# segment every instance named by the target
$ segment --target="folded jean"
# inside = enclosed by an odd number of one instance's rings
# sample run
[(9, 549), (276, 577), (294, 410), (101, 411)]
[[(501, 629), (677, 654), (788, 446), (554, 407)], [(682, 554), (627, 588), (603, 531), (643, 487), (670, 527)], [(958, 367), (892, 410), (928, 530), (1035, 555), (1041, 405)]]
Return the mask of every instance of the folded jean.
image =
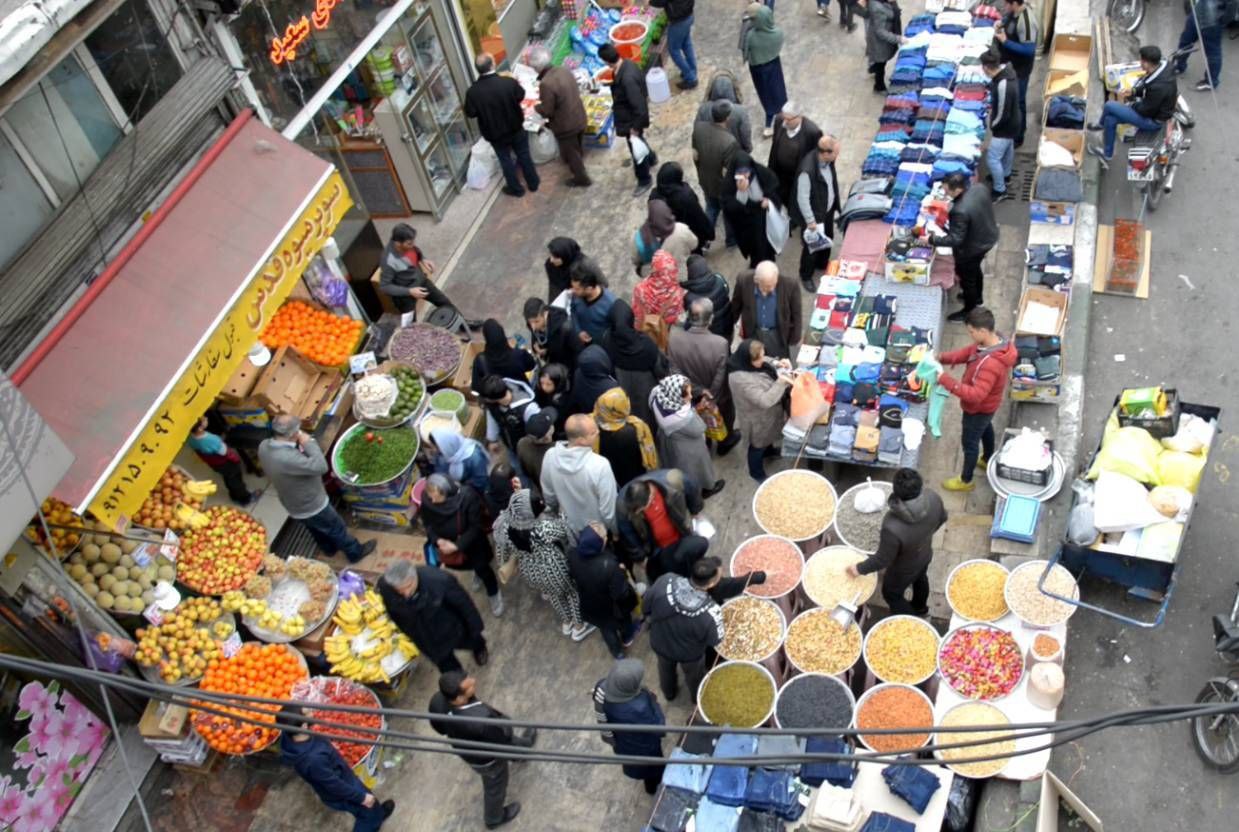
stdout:
[(1045, 168), (1040, 171), (1037, 180), (1036, 192), (1034, 197), (1039, 200), (1059, 202), (1079, 202), (1083, 199), (1082, 183), (1079, 173), (1073, 170), (1062, 168)]
[(890, 464), (899, 464), (902, 458), (903, 446), (903, 433), (900, 428), (887, 426), (879, 427), (880, 435), (878, 449), (878, 457), (880, 461)]
[(941, 786), (939, 779), (932, 773), (921, 767), (909, 765), (890, 765), (883, 770), (882, 777), (893, 794), (901, 798), (919, 814), (925, 811), (933, 795)]
[(699, 802), (697, 795), (674, 788), (665, 788), (655, 808), (650, 821), (650, 828), (658, 832), (683, 832)]
[(739, 825), (739, 814), (735, 807), (715, 803), (707, 798), (702, 798), (698, 805), (694, 818), (695, 828), (700, 829), (718, 830), (722, 832), (737, 832)]
[(709, 757), (689, 754), (677, 747), (671, 750), (671, 759), (700, 760), (701, 763), (669, 765), (665, 768), (662, 784), (697, 794), (703, 793), (706, 788), (712, 768), (708, 763)]
[(859, 832), (915, 832), (916, 826), (909, 822), (881, 812), (872, 812)]

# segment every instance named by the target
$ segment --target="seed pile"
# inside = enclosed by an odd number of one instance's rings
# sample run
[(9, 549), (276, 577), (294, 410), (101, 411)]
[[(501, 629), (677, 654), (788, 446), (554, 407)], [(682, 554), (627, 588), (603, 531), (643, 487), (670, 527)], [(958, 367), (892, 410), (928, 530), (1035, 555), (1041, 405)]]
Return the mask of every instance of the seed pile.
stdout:
[(891, 484), (884, 482), (872, 482), (856, 488), (841, 498), (835, 517), (835, 527), (844, 543), (863, 552), (872, 553), (879, 547), (881, 526), (887, 512), (886, 508), (868, 514), (857, 511), (855, 507), (855, 499), (863, 487), (875, 487), (882, 491), (888, 499), (893, 490)]
[(856, 727), (862, 730), (884, 730), (908, 728), (922, 729), (922, 732), (903, 734), (863, 734), (859, 737), (865, 745), (876, 752), (892, 752), (913, 749), (923, 745), (929, 740), (929, 731), (933, 726), (933, 711), (927, 699), (915, 689), (892, 685), (874, 687), (858, 706), (856, 714)]
[(1007, 695), (1018, 685), (1024, 671), (1024, 658), (1020, 647), (1011, 634), (995, 627), (973, 626), (956, 630), (945, 639), (939, 654), (939, 669), (950, 687), (963, 697), (980, 700), (995, 699)]
[(399, 329), (392, 335), (388, 345), (388, 354), (392, 359), (410, 363), (431, 380), (439, 379), (456, 368), (461, 358), (461, 342), (448, 330), (429, 324), (417, 322), (408, 327)]
[(713, 724), (747, 728), (755, 727), (762, 722), (771, 709), (774, 701), (775, 692), (772, 679), (755, 666), (744, 664), (724, 664), (715, 669), (703, 684), (697, 701), (702, 714)]
[(919, 684), (935, 672), (939, 645), (938, 635), (931, 625), (921, 620), (908, 617), (899, 616), (886, 619), (874, 626), (867, 636), (864, 651), (868, 667), (883, 682), (911, 684)]
[(756, 571), (766, 572), (766, 581), (762, 584), (750, 584), (745, 591), (749, 594), (764, 597), (778, 597), (788, 592), (799, 583), (804, 564), (803, 555), (795, 545), (783, 539), (769, 536), (758, 536), (744, 543), (737, 551), (732, 561), (731, 570), (734, 577)]
[(778, 698), (776, 710), (779, 725), (784, 729), (807, 728), (847, 728), (852, 722), (854, 705), (850, 692), (842, 682), (834, 677), (808, 674), (795, 677), (784, 686)]
[[(1002, 731), (979, 731), (975, 732), (952, 732), (938, 735), (937, 744), (945, 744), (993, 739), (997, 741), (964, 748), (942, 750), (937, 754), (944, 761), (1013, 754), (1016, 746), (1015, 740), (1010, 733)], [(1010, 721), (1004, 713), (995, 706), (982, 703), (964, 703), (953, 708), (943, 716), (940, 725), (944, 727), (959, 727), (989, 725), (1009, 725)], [(973, 778), (987, 778), (997, 774), (1007, 765), (1005, 758), (986, 762), (960, 763), (948, 763), (948, 767), (962, 775)]]
[(831, 610), (819, 609), (800, 614), (789, 626), (785, 646), (787, 655), (794, 665), (804, 672), (831, 674), (842, 673), (854, 665), (860, 655), (862, 644), (860, 629), (854, 622), (845, 632), (830, 615)]
[(859, 592), (858, 603), (864, 603), (871, 597), (877, 586), (877, 577), (876, 573), (853, 578), (846, 573), (846, 566), (862, 562), (866, 556), (856, 550), (843, 546), (831, 546), (814, 553), (807, 561), (802, 579), (804, 588), (809, 597), (817, 606), (832, 609), (841, 602), (852, 603)]
[(771, 602), (750, 597), (740, 597), (727, 602), (722, 608), (724, 636), (716, 651), (727, 660), (759, 661), (771, 655), (779, 646), (783, 638), (783, 623), (781, 615)]
[(758, 524), (768, 533), (787, 537), (793, 540), (804, 540), (820, 534), (832, 521), (835, 508), (835, 497), (830, 483), (823, 477), (813, 472), (792, 470), (773, 477), (760, 486), (755, 497), (755, 513)]
[(1008, 575), (1007, 569), (992, 561), (978, 560), (963, 564), (955, 570), (948, 584), (946, 593), (951, 607), (959, 616), (975, 621), (991, 622), (1001, 618), (1009, 611), (1004, 596), (1004, 590)]
[(1060, 644), (1058, 640), (1052, 636), (1044, 634), (1038, 634), (1033, 641), (1032, 650), (1035, 656), (1042, 658), (1049, 658), (1055, 655), (1060, 649)]
[[(1072, 605), (1051, 597), (1040, 590), (1038, 583), (1046, 565), (1046, 561), (1035, 561), (1021, 565), (1012, 572), (1006, 582), (1005, 597), (1013, 612), (1022, 620), (1036, 626), (1049, 627), (1065, 622), (1076, 609)], [(1058, 595), (1071, 598), (1079, 598), (1078, 586), (1070, 571), (1056, 563), (1044, 582), (1048, 590)]]

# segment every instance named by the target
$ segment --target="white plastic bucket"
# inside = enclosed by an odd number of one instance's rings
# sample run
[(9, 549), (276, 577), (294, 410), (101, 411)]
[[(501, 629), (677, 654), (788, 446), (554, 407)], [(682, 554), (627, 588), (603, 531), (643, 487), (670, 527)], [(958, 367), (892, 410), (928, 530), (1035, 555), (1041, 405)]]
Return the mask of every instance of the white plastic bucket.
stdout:
[(649, 98), (653, 103), (663, 103), (669, 100), (671, 96), (671, 90), (669, 80), (665, 71), (660, 67), (653, 67), (646, 73), (646, 81)]

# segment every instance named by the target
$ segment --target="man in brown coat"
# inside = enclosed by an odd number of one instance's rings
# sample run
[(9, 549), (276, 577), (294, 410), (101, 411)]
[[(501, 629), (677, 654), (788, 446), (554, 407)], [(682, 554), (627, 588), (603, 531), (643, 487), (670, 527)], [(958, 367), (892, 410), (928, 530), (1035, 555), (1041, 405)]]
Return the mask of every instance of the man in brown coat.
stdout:
[[(724, 181), (735, 155), (740, 149), (739, 143), (726, 125), (731, 112), (731, 104), (727, 101), (714, 101), (711, 106), (712, 123), (694, 122), (692, 140), (693, 154), (699, 183), (705, 198), (704, 208), (712, 228), (715, 224), (722, 209), (721, 197)], [(727, 248), (737, 244), (730, 223), (724, 218)]]
[(708, 392), (718, 406), (728, 431), (728, 437), (720, 443), (718, 449), (719, 455), (725, 455), (740, 440), (734, 429), (735, 411), (728, 386), (726, 368), (730, 353), (729, 340), (711, 331), (714, 309), (712, 301), (706, 297), (695, 297), (688, 307), (688, 328), (676, 326), (671, 329), (667, 351), (668, 358), (675, 370), (686, 377), (696, 389)]
[(732, 314), (740, 323), (741, 337), (759, 340), (765, 347), (766, 354), (773, 358), (790, 358), (802, 335), (801, 291), (795, 278), (780, 273), (776, 264), (771, 261), (762, 261), (753, 269), (742, 272), (736, 279), (731, 302)]
[(553, 66), (550, 53), (545, 47), (539, 46), (530, 50), (529, 65), (539, 74), (539, 102), (535, 108), (547, 121), (547, 125), (557, 140), (560, 156), (568, 167), (572, 175), (567, 184), (573, 187), (586, 187), (592, 184), (583, 161), (583, 137), (587, 124), (587, 116), (575, 78), (567, 68)]

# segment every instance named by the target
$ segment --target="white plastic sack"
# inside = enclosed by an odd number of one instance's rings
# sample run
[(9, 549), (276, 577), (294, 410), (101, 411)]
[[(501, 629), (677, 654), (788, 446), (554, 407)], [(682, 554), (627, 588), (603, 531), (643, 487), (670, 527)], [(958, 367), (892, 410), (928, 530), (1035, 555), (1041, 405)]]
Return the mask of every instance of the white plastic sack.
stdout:
[(500, 172), (497, 156), (491, 144), (486, 139), (479, 139), (472, 147), (466, 181), (467, 187), (477, 190), (486, 190), (489, 186), (492, 178)]
[(573, 296), (570, 289), (565, 289), (552, 301), (550, 305), (563, 310), (571, 315), (571, 302)]
[(1149, 493), (1143, 484), (1131, 477), (1110, 471), (1102, 471), (1096, 481), (1094, 515), (1094, 526), (1102, 533), (1120, 532), (1139, 529), (1166, 521), (1165, 517), (1155, 509), (1149, 499)]
[(1006, 442), (1001, 451), (1000, 458), (1003, 464), (1019, 469), (1031, 471), (1044, 471), (1052, 465), (1052, 454), (1046, 444), (1046, 438), (1041, 432), (1023, 428), (1020, 433)]
[(1169, 450), (1190, 453), (1200, 453), (1204, 451), (1212, 444), (1215, 422), (1207, 421), (1193, 414), (1182, 414), (1178, 430), (1173, 436), (1161, 439), (1161, 444)]
[(549, 130), (543, 129), (530, 136), (530, 153), (535, 164), (540, 165), (555, 159), (558, 154), (558, 145), (553, 133)]
[(864, 514), (876, 513), (885, 507), (887, 500), (885, 492), (873, 485), (871, 479), (867, 478), (867, 485), (859, 490), (854, 498), (854, 507), (857, 512)]
[(646, 142), (639, 136), (633, 135), (628, 138), (631, 150), (631, 154), (636, 164), (640, 164), (648, 157), (651, 152), (650, 148)]
[(787, 242), (790, 234), (790, 218), (786, 210), (776, 206), (772, 202), (767, 205), (767, 218), (766, 227), (768, 241), (776, 253), (781, 253)]

